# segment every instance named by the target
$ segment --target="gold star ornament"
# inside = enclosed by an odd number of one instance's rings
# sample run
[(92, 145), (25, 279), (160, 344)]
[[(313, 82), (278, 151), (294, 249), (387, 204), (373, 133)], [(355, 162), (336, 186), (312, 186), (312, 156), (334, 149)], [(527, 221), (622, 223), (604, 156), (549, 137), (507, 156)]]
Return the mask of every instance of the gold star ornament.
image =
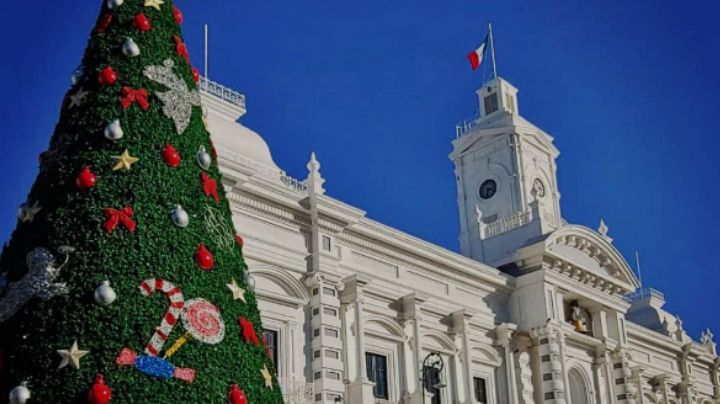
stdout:
[(240, 300), (244, 303), (247, 303), (244, 295), (245, 293), (245, 289), (241, 288), (233, 278), (232, 282), (225, 285), (231, 290), (233, 297), (234, 300)]
[(80, 359), (89, 353), (89, 351), (78, 350), (78, 345), (76, 339), (68, 350), (58, 350), (56, 351), (62, 358), (61, 362), (58, 368), (62, 368), (71, 365), (76, 369), (80, 369)]
[(273, 389), (272, 376), (266, 366), (265, 364), (262, 369), (260, 371), (264, 380), (264, 386), (267, 388)]
[(147, 7), (152, 7), (159, 11), (161, 10), (161, 5), (165, 3), (164, 2), (163, 0), (145, 0), (144, 2), (144, 6)]
[(82, 88), (80, 88), (77, 92), (69, 96), (70, 102), (68, 108), (71, 108), (80, 106), (82, 102), (84, 97), (89, 93)]
[(122, 170), (127, 170), (127, 171), (131, 170), (132, 165), (139, 161), (139, 158), (131, 156), (127, 149), (120, 155), (116, 156), (112, 156), (116, 163), (113, 167), (113, 171)]

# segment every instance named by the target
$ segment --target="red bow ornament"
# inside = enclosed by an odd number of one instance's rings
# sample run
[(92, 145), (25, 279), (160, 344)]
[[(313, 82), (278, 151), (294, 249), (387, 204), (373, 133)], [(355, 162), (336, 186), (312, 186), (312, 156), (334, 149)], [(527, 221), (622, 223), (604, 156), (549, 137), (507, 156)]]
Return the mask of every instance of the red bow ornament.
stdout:
[(147, 110), (150, 106), (148, 99), (148, 92), (145, 88), (138, 89), (134, 89), (130, 87), (124, 86), (122, 89), (122, 95), (120, 101), (123, 109), (127, 110), (133, 103), (137, 103), (143, 110)]
[(207, 173), (201, 172), (200, 176), (202, 183), (202, 187), (203, 191), (206, 196), (212, 196), (215, 201), (219, 203), (219, 196), (217, 188), (217, 182), (206, 174)]
[(129, 206), (119, 210), (112, 208), (105, 208), (103, 212), (106, 218), (105, 222), (103, 223), (103, 227), (108, 233), (112, 233), (120, 224), (132, 233), (136, 230), (137, 225), (133, 217), (133, 209)]
[(252, 343), (256, 346), (259, 346), (259, 340), (255, 332), (253, 323), (243, 317), (239, 317), (239, 323), (242, 329), (243, 335), (244, 340), (245, 339), (246, 343)]

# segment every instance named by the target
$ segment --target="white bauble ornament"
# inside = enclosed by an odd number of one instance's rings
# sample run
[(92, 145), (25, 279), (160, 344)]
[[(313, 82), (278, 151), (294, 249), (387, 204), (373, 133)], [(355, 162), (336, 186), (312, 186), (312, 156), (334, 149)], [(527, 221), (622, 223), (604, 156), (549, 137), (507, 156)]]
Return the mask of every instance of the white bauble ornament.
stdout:
[(179, 227), (184, 228), (189, 224), (190, 219), (188, 213), (178, 204), (175, 209), (172, 210), (171, 214), (171, 218), (174, 224)]
[(131, 57), (135, 57), (139, 55), (140, 53), (140, 49), (138, 45), (136, 44), (132, 38), (127, 38), (123, 44), (122, 45), (122, 51), (125, 56)]
[(197, 161), (201, 168), (207, 171), (210, 167), (212, 162), (212, 158), (208, 152), (206, 150), (204, 146), (200, 146), (200, 147), (197, 153)]
[(250, 290), (254, 291), (255, 289), (256, 281), (255, 283), (255, 278), (247, 270), (244, 279), (245, 283)]
[(30, 390), (27, 388), (25, 383), (15, 387), (10, 391), (9, 395), (8, 400), (10, 404), (24, 404), (30, 399), (31, 395)]
[(94, 292), (94, 300), (99, 304), (104, 305), (108, 305), (112, 303), (116, 300), (117, 296), (115, 291), (110, 285), (110, 281), (106, 280), (101, 283)]
[(114, 9), (122, 5), (124, 1), (125, 0), (107, 0), (107, 7), (110, 9)]
[(107, 125), (104, 130), (104, 135), (106, 139), (114, 141), (121, 139), (124, 135), (122, 128), (118, 119), (116, 119)]
[(74, 71), (71, 77), (71, 81), (72, 85), (75, 85), (80, 82), (84, 74), (84, 66), (80, 65)]

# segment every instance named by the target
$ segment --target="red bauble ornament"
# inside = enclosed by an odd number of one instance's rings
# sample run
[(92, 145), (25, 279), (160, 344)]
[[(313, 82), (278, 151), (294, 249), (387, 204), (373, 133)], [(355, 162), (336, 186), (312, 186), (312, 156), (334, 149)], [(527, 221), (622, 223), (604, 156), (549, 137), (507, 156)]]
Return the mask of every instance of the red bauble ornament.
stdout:
[(172, 144), (168, 143), (163, 150), (162, 157), (166, 164), (171, 167), (176, 167), (180, 165), (181, 159), (180, 155), (177, 151)]
[(176, 53), (186, 61), (186, 63), (190, 64), (189, 52), (188, 51), (187, 47), (180, 37), (174, 34), (173, 39), (176, 45)]
[(144, 33), (145, 32), (149, 31), (152, 27), (152, 25), (149, 19), (141, 12), (136, 15), (133, 21), (135, 27), (140, 31)]
[(214, 258), (212, 253), (208, 250), (204, 244), (200, 244), (196, 252), (194, 257), (197, 264), (200, 268), (208, 271), (211, 270), (214, 264)]
[(243, 390), (236, 384), (232, 384), (229, 389), (227, 397), (228, 404), (247, 404), (248, 400)]
[(84, 166), (81, 170), (76, 179), (76, 187), (80, 190), (86, 190), (92, 188), (96, 185), (97, 179), (96, 175), (92, 172), (89, 166)]
[(183, 15), (181, 11), (181, 10), (174, 5), (173, 6), (172, 14), (175, 21), (178, 25), (183, 23)]
[(193, 78), (196, 83), (199, 82), (200, 78), (200, 75), (198, 69), (194, 67), (191, 68)]
[(110, 25), (113, 19), (113, 15), (111, 13), (107, 12), (106, 11), (101, 18), (97, 23), (94, 30), (98, 33), (104, 32)]
[(88, 392), (87, 399), (89, 404), (105, 404), (109, 403), (112, 397), (112, 392), (110, 388), (105, 384), (102, 374), (97, 374), (93, 385)]
[(240, 235), (236, 235), (235, 238), (236, 243), (242, 248), (244, 245), (244, 240)]
[(98, 80), (101, 85), (111, 86), (115, 84), (118, 78), (116, 71), (110, 66), (106, 66), (105, 68), (100, 71), (98, 76)]

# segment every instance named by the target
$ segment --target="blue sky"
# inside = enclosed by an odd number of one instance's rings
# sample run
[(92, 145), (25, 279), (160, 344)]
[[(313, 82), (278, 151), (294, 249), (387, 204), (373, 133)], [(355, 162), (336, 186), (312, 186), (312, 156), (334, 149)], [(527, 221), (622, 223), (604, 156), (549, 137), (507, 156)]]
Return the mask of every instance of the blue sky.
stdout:
[[(247, 0), (178, 0), (185, 14), (185, 37), (196, 65), (202, 64), (202, 23), (210, 23), (210, 78), (247, 94), (249, 113), (241, 121), (262, 134), (271, 147), (275, 161), (291, 175), (304, 179), (307, 159), (313, 149), (320, 159), (329, 195), (366, 210), (369, 217), (457, 251), (458, 222), (452, 166), (447, 158), (456, 122), (471, 116), (477, 107), (474, 91), (481, 84), (482, 74), (470, 71), (465, 55), (483, 39), (487, 22), (494, 22), (499, 74), (519, 88), (521, 114), (552, 135), (561, 153), (558, 163), (563, 216), (569, 221), (595, 227), (604, 216), (618, 247), (631, 262), (634, 250), (640, 250), (645, 284), (662, 290), (668, 299), (668, 308), (680, 314), (694, 338), (708, 325), (720, 336), (720, 317), (705, 315), (720, 305), (720, 272), (715, 258), (720, 240), (718, 233), (718, 116), (720, 112), (720, 32), (716, 22), (720, 3), (712, 1), (482, 1), (368, 0), (359, 2)], [(28, 0), (5, 4), (0, 15), (0, 37), (5, 38), (0, 74), (5, 83), (0, 101), (0, 182), (4, 188), (0, 206), (0, 239), (6, 239), (14, 227), (16, 206), (23, 201), (37, 172), (37, 155), (47, 146), (70, 75), (80, 59), (100, 2)]]

